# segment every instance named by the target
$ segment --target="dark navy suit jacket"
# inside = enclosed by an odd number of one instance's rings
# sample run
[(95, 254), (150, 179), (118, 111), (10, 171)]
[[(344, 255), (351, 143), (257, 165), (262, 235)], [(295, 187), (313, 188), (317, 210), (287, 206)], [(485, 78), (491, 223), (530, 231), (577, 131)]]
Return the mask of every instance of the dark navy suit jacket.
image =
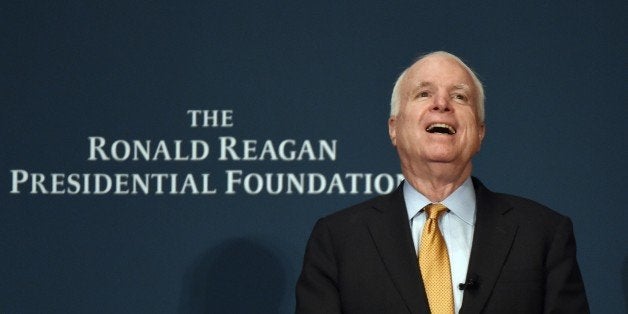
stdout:
[[(415, 254), (401, 186), (391, 194), (377, 197), (320, 219), (314, 227), (306, 249), (302, 271), (296, 287), (297, 306), (296, 313), (360, 313), (430, 313)], [(477, 203), (476, 222), (467, 278), (472, 279), (473, 285), (465, 290), (461, 313), (590, 313), (576, 257), (576, 249), (571, 220), (533, 201), (515, 196), (491, 192), (473, 177)]]

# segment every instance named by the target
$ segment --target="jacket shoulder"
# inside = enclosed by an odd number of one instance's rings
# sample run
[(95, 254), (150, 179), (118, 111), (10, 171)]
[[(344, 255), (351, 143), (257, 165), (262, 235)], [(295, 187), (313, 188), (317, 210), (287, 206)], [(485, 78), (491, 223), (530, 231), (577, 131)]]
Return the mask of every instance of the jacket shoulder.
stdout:
[(502, 212), (504, 215), (517, 217), (520, 221), (541, 222), (554, 224), (562, 222), (570, 218), (541, 203), (525, 197), (506, 193), (492, 192), (476, 179), (474, 183), (476, 190), (476, 194), (478, 205), (478, 210), (496, 209)]
[(319, 219), (318, 223), (326, 225), (331, 228), (345, 228), (362, 224), (367, 220), (376, 215), (383, 213), (393, 213), (396, 218), (400, 215), (405, 215), (405, 204), (402, 185), (389, 194), (381, 195), (373, 197), (364, 201), (332, 213)]

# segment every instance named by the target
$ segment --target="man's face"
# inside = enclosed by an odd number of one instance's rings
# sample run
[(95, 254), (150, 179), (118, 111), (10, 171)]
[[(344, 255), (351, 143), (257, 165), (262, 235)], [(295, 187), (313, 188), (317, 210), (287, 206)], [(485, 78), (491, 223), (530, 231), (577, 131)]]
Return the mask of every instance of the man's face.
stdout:
[(484, 124), (477, 119), (476, 102), (477, 92), (470, 76), (464, 68), (454, 60), (446, 56), (433, 55), (416, 62), (407, 72), (400, 89), (400, 103), (398, 115), (389, 119), (389, 134), (393, 144), (397, 149), (403, 166), (411, 166), (435, 162), (440, 163), (452, 163), (459, 166), (465, 166), (470, 165), (472, 156), (479, 151), (481, 142), (484, 136)]

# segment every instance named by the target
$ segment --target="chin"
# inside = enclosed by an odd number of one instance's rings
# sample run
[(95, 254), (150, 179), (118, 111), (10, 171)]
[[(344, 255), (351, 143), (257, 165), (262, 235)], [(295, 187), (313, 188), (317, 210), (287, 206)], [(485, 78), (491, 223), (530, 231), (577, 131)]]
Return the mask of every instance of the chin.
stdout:
[(454, 160), (458, 157), (458, 153), (454, 151), (446, 149), (445, 149), (440, 150), (436, 149), (431, 151), (427, 152), (426, 156), (428, 160), (434, 161), (449, 162)]
[(448, 163), (452, 162), (456, 159), (455, 156), (450, 155), (446, 154), (437, 154), (433, 155), (427, 156), (426, 160), (427, 160), (430, 162), (435, 162)]

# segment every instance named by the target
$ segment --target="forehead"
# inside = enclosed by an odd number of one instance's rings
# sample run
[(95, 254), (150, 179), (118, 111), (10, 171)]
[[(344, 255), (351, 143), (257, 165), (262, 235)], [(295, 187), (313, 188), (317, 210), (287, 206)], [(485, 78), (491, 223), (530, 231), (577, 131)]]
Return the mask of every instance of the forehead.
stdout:
[(475, 92), (475, 87), (472, 78), (466, 69), (456, 60), (447, 56), (434, 55), (426, 57), (416, 62), (409, 68), (404, 85), (408, 88), (416, 87), (423, 84), (451, 87), (466, 85)]

